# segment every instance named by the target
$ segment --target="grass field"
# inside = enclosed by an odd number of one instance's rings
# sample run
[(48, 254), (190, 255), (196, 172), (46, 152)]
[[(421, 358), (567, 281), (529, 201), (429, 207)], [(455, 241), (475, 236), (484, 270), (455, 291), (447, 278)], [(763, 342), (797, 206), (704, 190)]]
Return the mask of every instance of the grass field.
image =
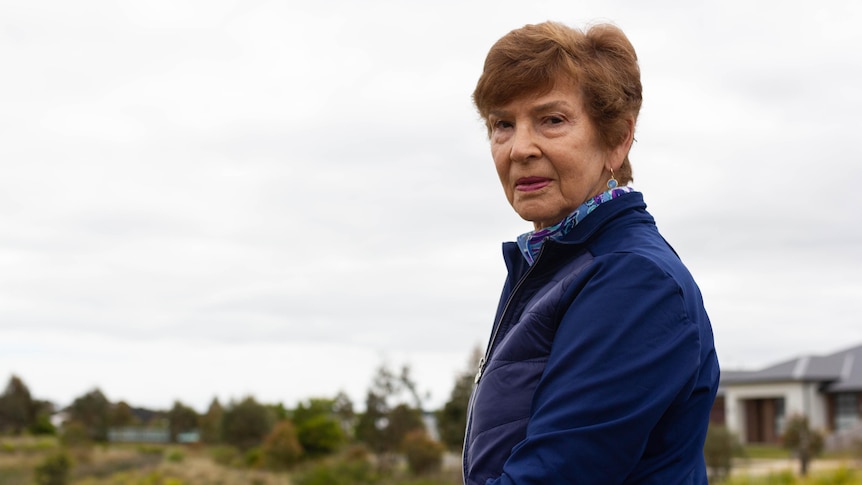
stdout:
[[(221, 465), (212, 458), (212, 449), (174, 445), (112, 445), (70, 451), (74, 463), (68, 485), (328, 485), (332, 484), (401, 485), (457, 485), (461, 483), (460, 471), (456, 468), (430, 476), (414, 477), (402, 471), (386, 476), (363, 474), (361, 478), (351, 478), (350, 466), (336, 459), (325, 462), (306, 463), (289, 472), (276, 472), (259, 469)], [(723, 483), (727, 485), (862, 485), (862, 471), (852, 456), (828, 455), (814, 461), (811, 475), (803, 479), (797, 476), (796, 470), (798, 466), (787, 450), (778, 447), (750, 446), (745, 448), (745, 457), (736, 460), (731, 478)], [(34, 470), (49, 456), (62, 450), (54, 438), (22, 437), (18, 438), (0, 437), (0, 485), (36, 485)]]
[[(305, 463), (288, 472), (277, 472), (261, 469), (220, 465), (213, 459), (210, 448), (175, 445), (110, 445), (68, 451), (73, 464), (68, 485), (327, 485), (356, 484), (379, 485), (456, 485), (461, 483), (460, 470), (449, 470), (426, 476), (412, 477), (404, 469), (383, 475), (376, 473), (368, 462), (359, 467), (339, 462), (337, 457), (325, 462)], [(36, 485), (34, 470), (49, 457), (63, 451), (55, 439), (26, 437), (18, 438), (0, 437), (0, 485)], [(351, 478), (349, 472), (360, 478)]]

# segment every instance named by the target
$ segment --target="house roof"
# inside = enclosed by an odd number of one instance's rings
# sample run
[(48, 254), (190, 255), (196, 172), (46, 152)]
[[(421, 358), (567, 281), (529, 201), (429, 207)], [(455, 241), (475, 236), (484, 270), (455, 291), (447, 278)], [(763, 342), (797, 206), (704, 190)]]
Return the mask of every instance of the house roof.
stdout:
[(776, 364), (756, 371), (722, 371), (721, 385), (765, 383), (770, 382), (821, 382), (825, 392), (862, 391), (862, 344), (836, 353), (823, 356), (803, 356)]

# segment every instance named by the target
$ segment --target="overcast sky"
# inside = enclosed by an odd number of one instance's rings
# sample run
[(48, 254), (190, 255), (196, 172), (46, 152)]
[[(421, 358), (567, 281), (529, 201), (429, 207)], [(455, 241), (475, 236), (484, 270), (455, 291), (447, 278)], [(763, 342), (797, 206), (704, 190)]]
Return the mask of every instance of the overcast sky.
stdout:
[(471, 349), (486, 343), (504, 274), (499, 244), (531, 228), (509, 208), (495, 175), (482, 125), (469, 100), (489, 46), (512, 28), (551, 19), (577, 26), (608, 20), (623, 28), (639, 53), (645, 96), (631, 157), (636, 181), (661, 229), (702, 287), (723, 368), (755, 368), (804, 354), (825, 354), (862, 343), (862, 198), (858, 186), (862, 172), (862, 3), (854, 1), (454, 1), (0, 0), (0, 380), (18, 374), (36, 397), (62, 405), (98, 386), (110, 400), (168, 409), (176, 399), (203, 411), (214, 396), (224, 402), (253, 394), (259, 401), (294, 406), (298, 400), (346, 391), (360, 406), (377, 365), (410, 365), (432, 408), (445, 401), (459, 371), (466, 369)]

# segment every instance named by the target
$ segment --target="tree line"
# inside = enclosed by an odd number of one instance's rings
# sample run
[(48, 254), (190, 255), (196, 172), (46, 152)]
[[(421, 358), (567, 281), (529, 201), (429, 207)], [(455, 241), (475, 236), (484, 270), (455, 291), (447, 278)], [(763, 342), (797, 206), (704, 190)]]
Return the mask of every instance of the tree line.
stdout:
[[(0, 433), (9, 435), (32, 434), (56, 434), (68, 447), (109, 442), (111, 430), (132, 429), (156, 429), (166, 431), (169, 442), (181, 442), (194, 435), (194, 441), (231, 450), (226, 461), (242, 460), (277, 469), (290, 467), (304, 459), (312, 459), (335, 453), (350, 444), (360, 444), (378, 457), (381, 462), (407, 452), (424, 459), (427, 463), (411, 463), (411, 467), (438, 466), (444, 450), (459, 451), (463, 443), (467, 408), (472, 385), (472, 369), (457, 374), (449, 399), (440, 409), (429, 411), (423, 409), (423, 400), (406, 364), (397, 371), (382, 363), (374, 374), (366, 394), (364, 410), (358, 411), (349, 397), (342, 391), (331, 397), (311, 397), (288, 409), (281, 403), (261, 403), (251, 395), (224, 403), (214, 398), (203, 414), (177, 400), (169, 410), (148, 410), (123, 401), (111, 402), (100, 389), (95, 388), (76, 398), (65, 408), (59, 409), (51, 402), (34, 398), (20, 377), (12, 375), (0, 398)], [(55, 415), (63, 418), (57, 429), (52, 419)], [(435, 434), (427, 425), (429, 415), (433, 418)]]

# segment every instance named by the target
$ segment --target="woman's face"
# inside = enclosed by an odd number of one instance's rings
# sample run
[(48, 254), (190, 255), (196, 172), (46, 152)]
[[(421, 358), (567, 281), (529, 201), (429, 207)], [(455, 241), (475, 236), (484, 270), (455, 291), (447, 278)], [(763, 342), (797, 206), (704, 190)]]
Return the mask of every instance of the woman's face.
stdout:
[[(619, 168), (627, 151), (618, 147), (609, 149), (600, 145), (593, 124), (585, 112), (579, 91), (573, 87), (559, 83), (547, 94), (520, 98), (491, 111), (488, 116), (492, 156), (506, 196), (515, 211), (524, 219), (533, 222), (537, 230), (559, 222), (588, 199), (606, 190), (611, 169)], [(622, 145), (629, 146), (630, 140)]]

